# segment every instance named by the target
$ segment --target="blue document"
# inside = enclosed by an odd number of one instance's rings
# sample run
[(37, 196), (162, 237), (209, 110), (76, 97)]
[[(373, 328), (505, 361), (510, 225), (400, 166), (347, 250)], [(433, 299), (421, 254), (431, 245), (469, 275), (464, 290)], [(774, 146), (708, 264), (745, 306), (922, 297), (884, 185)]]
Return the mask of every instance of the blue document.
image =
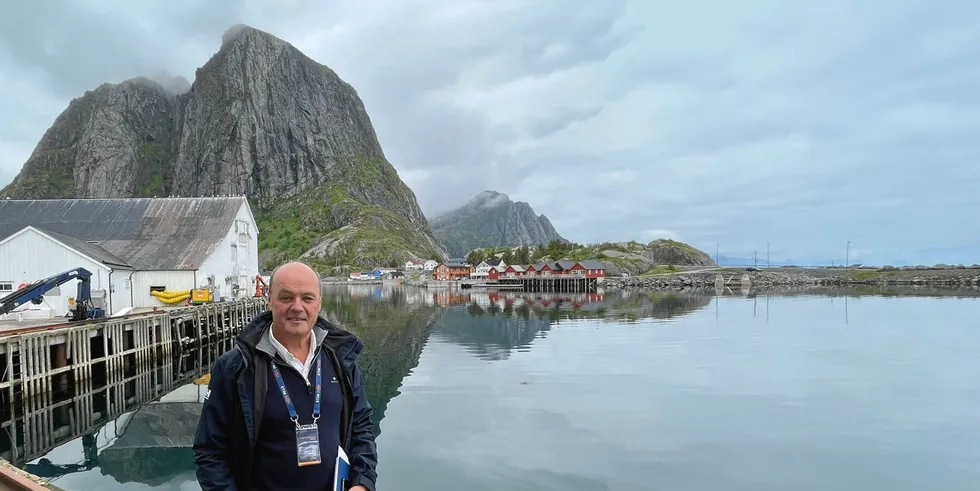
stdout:
[(350, 464), (349, 459), (343, 448), (338, 447), (338, 451), (335, 466), (334, 480), (335, 484), (334, 491), (345, 491), (348, 482), (350, 478)]

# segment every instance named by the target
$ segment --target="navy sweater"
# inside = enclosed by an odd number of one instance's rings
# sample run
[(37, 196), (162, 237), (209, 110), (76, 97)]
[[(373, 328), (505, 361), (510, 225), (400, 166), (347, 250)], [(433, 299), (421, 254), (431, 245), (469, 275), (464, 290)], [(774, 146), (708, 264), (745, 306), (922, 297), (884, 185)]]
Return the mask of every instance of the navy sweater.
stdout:
[[(268, 371), (268, 388), (263, 417), (256, 445), (252, 471), (254, 491), (318, 490), (331, 489), (336, 456), (340, 435), (340, 414), (342, 403), (341, 388), (329, 357), (324, 355), (322, 366), (322, 381), (321, 412), (318, 425), (321, 459), (321, 464), (299, 467), (297, 463), (296, 430), (280, 392), (271, 367)], [(295, 369), (283, 363), (277, 364), (302, 426), (311, 423), (316, 384), (316, 363), (315, 358), (308, 375), (309, 387)]]

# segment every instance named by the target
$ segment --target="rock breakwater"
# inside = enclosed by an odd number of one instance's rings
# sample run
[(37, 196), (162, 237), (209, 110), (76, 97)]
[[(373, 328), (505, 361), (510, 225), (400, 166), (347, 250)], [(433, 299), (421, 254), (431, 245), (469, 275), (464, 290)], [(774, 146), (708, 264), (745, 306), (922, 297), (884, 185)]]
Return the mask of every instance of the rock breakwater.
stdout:
[(756, 287), (821, 286), (924, 286), (947, 287), (980, 287), (980, 267), (935, 269), (861, 269), (825, 268), (815, 269), (794, 268), (742, 271), (730, 269), (669, 275), (622, 277), (607, 277), (603, 286), (604, 290), (646, 289), (714, 288), (719, 281), (723, 286), (738, 287), (745, 281)]

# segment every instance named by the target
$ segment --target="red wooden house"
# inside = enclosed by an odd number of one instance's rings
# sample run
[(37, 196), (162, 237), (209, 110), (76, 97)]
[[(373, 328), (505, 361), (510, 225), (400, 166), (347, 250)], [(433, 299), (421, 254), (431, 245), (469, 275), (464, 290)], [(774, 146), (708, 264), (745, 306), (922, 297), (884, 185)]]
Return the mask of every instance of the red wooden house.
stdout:
[(582, 266), (585, 271), (586, 278), (603, 278), (605, 275), (605, 270), (604, 266), (601, 262), (594, 260), (587, 260), (577, 263)]

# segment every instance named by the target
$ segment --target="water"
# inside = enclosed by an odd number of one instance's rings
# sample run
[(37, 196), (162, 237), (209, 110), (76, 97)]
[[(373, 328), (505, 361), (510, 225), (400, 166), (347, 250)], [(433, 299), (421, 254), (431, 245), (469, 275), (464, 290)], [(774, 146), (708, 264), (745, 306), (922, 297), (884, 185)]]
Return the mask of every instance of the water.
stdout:
[[(379, 489), (405, 490), (466, 489), (608, 490), (621, 489), (678, 490), (973, 490), (980, 477), (980, 302), (973, 296), (899, 295), (892, 292), (818, 292), (764, 296), (634, 293), (553, 300), (544, 295), (530, 306), (521, 294), (431, 291), (360, 285), (327, 289), (324, 310), (362, 337), (366, 345), (361, 361), (379, 429)], [(65, 489), (197, 489), (190, 457), (171, 451), (156, 459), (151, 448), (139, 460), (157, 460), (156, 465), (130, 463), (124, 470), (105, 460), (116, 434), (130, 432), (129, 413), (88, 439), (88, 459), (79, 435), (47, 454), (50, 464), (33, 460), (28, 468), (62, 474), (53, 483)], [(198, 401), (200, 388), (190, 386), (168, 396), (169, 401)]]

